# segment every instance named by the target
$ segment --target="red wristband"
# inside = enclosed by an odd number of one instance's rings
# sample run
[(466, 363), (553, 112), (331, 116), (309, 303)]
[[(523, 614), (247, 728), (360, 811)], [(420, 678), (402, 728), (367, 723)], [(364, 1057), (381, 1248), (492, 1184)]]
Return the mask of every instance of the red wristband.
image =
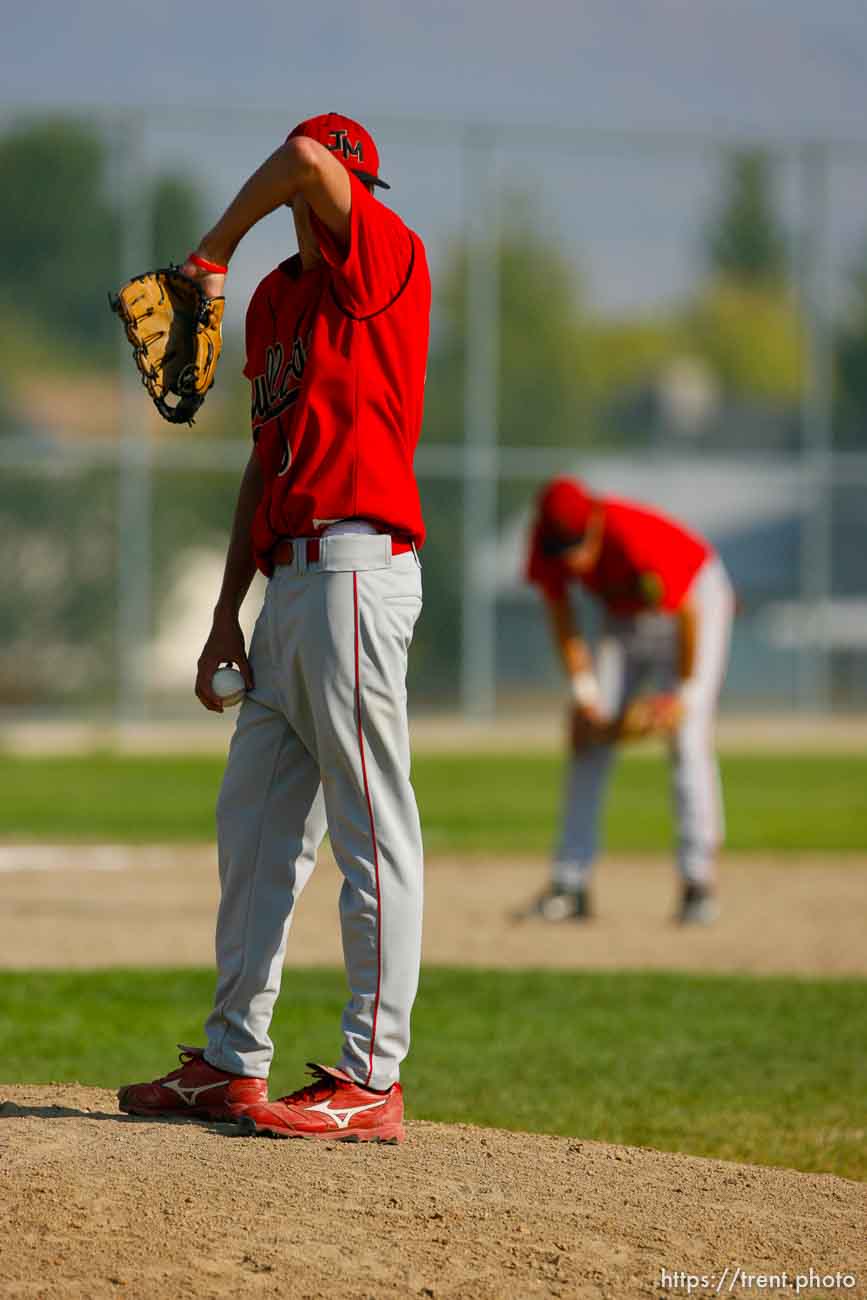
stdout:
[(192, 251), (188, 256), (187, 260), (201, 269), (210, 273), (226, 275), (228, 271), (228, 266), (209, 261)]

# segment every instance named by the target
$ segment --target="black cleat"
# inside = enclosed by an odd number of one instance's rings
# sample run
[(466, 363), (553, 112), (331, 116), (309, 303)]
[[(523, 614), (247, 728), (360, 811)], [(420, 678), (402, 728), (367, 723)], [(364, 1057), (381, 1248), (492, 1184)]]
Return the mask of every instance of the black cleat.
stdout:
[(593, 914), (587, 889), (570, 890), (555, 886), (545, 892), (528, 906), (516, 913), (514, 919), (518, 921), (538, 919), (551, 923), (559, 923), (567, 921), (585, 921), (591, 918)]
[(694, 882), (688, 882), (684, 884), (679, 910), (675, 918), (676, 923), (683, 925), (710, 925), (717, 921), (720, 914), (719, 904), (712, 890), (707, 886)]

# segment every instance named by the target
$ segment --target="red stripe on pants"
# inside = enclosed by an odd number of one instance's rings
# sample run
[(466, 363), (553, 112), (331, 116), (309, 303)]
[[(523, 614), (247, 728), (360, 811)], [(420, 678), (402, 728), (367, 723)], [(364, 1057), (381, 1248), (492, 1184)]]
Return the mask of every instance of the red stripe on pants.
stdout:
[(359, 609), (358, 602), (357, 573), (353, 573), (354, 635), (356, 719), (364, 792), (367, 805), (371, 836), (376, 888), (377, 920), (377, 983), (372, 1022), (369, 1066), (365, 1084), (369, 1084), (373, 1071), (374, 1050), (381, 986), (381, 900), (378, 849), (375, 824), (367, 774), (362, 721), (360, 663)]

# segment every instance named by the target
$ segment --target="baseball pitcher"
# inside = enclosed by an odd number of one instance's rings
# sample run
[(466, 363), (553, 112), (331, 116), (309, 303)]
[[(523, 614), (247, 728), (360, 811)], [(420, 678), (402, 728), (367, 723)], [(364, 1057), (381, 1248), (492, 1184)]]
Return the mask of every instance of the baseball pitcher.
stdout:
[[(523, 914), (557, 922), (591, 916), (588, 885), (598, 846), (602, 803), (616, 745), (622, 740), (649, 734), (664, 734), (669, 742), (678, 832), (677, 859), (682, 889), (677, 919), (682, 923), (711, 923), (717, 916), (715, 857), (724, 835), (720, 780), (713, 742), (715, 711), (727, 664), (734, 596), (723, 564), (706, 541), (660, 513), (623, 500), (597, 496), (576, 480), (561, 477), (547, 485), (539, 497), (528, 562), (527, 579), (540, 587), (548, 609), (553, 636), (570, 682), (572, 751), (567, 776), (561, 834), (552, 867), (551, 887)], [(569, 603), (568, 586), (577, 581), (601, 603), (605, 626), (594, 655)]]
[[(204, 1048), (183, 1049), (180, 1068), (149, 1084), (128, 1085), (118, 1093), (123, 1111), (235, 1118), (250, 1132), (313, 1138), (398, 1141), (404, 1136), (399, 1067), (408, 1050), (420, 961), (423, 845), (410, 772), (405, 680), (408, 650), (422, 603), (419, 551), (425, 536), (412, 459), (421, 428), (431, 285), (422, 241), (377, 197), (380, 158), (370, 133), (352, 119), (330, 113), (300, 123), (251, 178), (182, 269), (211, 296), (221, 296), (228, 263), (247, 230), (282, 204), (291, 208), (299, 251), (264, 277), (247, 311), (245, 373), (251, 385), (252, 451), (244, 473), (212, 628), (198, 664), (196, 694), (207, 710), (223, 709), (211, 680), (221, 664), (236, 663), (248, 686), (233, 738), (216, 811), (221, 892), (216, 939), (218, 981)], [(268, 1028), (280, 986), (288, 929), (327, 827), (342, 876), (340, 919), (350, 997), (343, 1014), (343, 1049), (336, 1067), (313, 1065), (311, 1084), (269, 1103), (266, 1083), (273, 1052)], [(257, 567), (270, 579), (247, 656), (237, 614)]]

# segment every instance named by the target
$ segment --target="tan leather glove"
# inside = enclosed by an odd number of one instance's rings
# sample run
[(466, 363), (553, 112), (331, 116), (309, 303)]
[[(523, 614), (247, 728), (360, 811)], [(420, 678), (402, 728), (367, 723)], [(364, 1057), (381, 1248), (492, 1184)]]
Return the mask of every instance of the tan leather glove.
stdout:
[(222, 344), (222, 324), (225, 298), (207, 298), (197, 282), (181, 274), (177, 267), (168, 267), (135, 277), (122, 286), (115, 296), (109, 295), (110, 305), (123, 322), (142, 381), (161, 416), (170, 423), (191, 423), (213, 382)]

